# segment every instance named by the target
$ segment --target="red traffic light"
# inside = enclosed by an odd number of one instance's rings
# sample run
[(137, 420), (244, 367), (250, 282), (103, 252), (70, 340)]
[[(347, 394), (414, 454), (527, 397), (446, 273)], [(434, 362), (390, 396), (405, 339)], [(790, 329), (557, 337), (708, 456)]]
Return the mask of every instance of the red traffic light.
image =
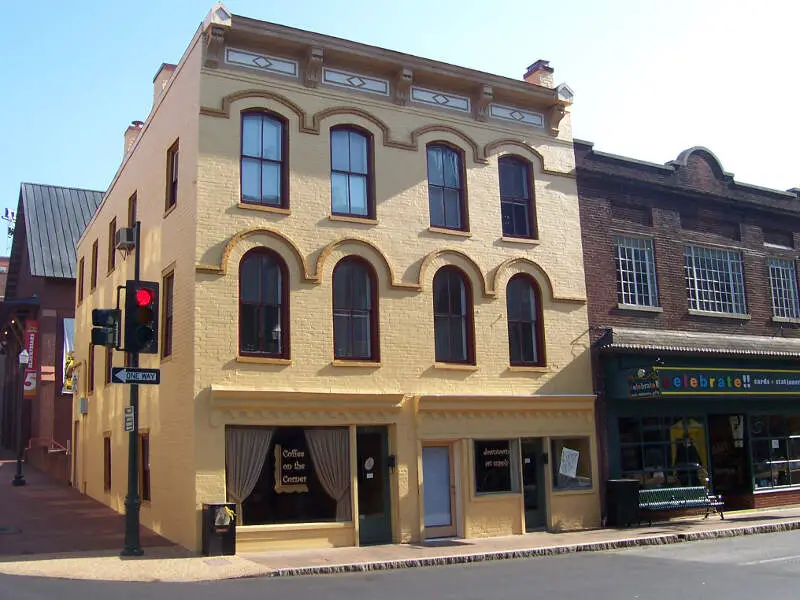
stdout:
[(138, 288), (135, 293), (135, 301), (137, 306), (141, 307), (145, 307), (151, 304), (155, 299), (155, 295), (153, 291), (145, 288)]

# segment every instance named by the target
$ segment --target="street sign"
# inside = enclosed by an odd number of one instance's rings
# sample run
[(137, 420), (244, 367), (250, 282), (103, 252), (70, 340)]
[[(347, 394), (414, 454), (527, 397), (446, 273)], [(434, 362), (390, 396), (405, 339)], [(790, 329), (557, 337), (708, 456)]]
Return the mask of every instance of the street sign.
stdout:
[(126, 367), (112, 367), (112, 383), (158, 385), (160, 382), (160, 369), (153, 369)]
[(133, 411), (133, 407), (124, 407), (124, 432), (131, 432), (135, 431), (135, 425)]

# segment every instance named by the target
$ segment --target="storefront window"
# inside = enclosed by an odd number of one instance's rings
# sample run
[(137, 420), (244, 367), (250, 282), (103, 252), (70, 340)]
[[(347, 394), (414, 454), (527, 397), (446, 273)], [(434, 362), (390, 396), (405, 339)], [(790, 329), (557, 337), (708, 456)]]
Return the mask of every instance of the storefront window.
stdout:
[(752, 415), (750, 419), (751, 453), (755, 489), (761, 489), (800, 484), (800, 416), (766, 415)]
[(708, 467), (705, 418), (700, 416), (684, 417), (657, 417), (625, 417), (618, 420), (620, 470), (623, 477), (638, 479), (645, 487), (671, 487), (705, 485), (707, 479)]
[(552, 439), (551, 460), (553, 467), (553, 474), (554, 490), (584, 489), (592, 487), (590, 443), (589, 438), (561, 438), (563, 439)]
[(342, 521), (351, 521), (349, 432), (348, 428), (250, 427), (229, 427), (226, 432), (226, 482), (229, 501), (237, 504), (240, 524), (247, 525)]
[(474, 444), (476, 493), (481, 494), (485, 493), (514, 492), (519, 490), (518, 475), (519, 469), (517, 460), (518, 454), (516, 440), (476, 440)]

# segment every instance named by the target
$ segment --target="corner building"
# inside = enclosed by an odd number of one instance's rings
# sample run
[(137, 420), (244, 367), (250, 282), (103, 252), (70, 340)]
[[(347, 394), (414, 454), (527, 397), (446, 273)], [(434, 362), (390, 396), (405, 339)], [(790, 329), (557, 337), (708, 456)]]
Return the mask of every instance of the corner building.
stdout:
[[(585, 290), (570, 120), (571, 90), (552, 84), (552, 68), (540, 60), (518, 81), (230, 14), (219, 4), (212, 9), (177, 66), (164, 65), (156, 77), (154, 106), (146, 122), (129, 127), (125, 159), (77, 250), (88, 263), (95, 238), (105, 248), (114, 228), (139, 219), (142, 224), (142, 279), (161, 281), (160, 355), (141, 355), (141, 366), (161, 368), (161, 386), (141, 386), (142, 523), (189, 548), (200, 548), (202, 503), (236, 502), (239, 551), (419, 541), (431, 537), (479, 537), (592, 527), (599, 525), (595, 431)], [(74, 410), (80, 433), (75, 469), (88, 494), (122, 511), (126, 487), (127, 434), (122, 433), (126, 386), (109, 384), (104, 352), (88, 348), (91, 308), (114, 305), (115, 287), (132, 274), (133, 257), (121, 257), (77, 308), (78, 351), (83, 371), (78, 396), (88, 397), (86, 415)], [(123, 365), (123, 353), (112, 352), (113, 365)]]

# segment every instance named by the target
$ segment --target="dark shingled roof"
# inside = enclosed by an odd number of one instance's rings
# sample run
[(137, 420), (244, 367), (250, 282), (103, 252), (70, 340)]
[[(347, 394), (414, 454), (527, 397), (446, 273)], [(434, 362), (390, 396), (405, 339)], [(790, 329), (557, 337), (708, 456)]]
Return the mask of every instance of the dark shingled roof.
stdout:
[(656, 352), (729, 355), (768, 357), (800, 357), (800, 338), (769, 337), (765, 336), (716, 334), (666, 330), (643, 330), (613, 327), (609, 329), (596, 343), (601, 351), (610, 352), (652, 351)]
[(20, 197), (26, 231), (28, 255), (31, 275), (35, 276), (76, 279), (76, 244), (103, 199), (104, 192), (99, 191), (26, 183), (22, 183)]

